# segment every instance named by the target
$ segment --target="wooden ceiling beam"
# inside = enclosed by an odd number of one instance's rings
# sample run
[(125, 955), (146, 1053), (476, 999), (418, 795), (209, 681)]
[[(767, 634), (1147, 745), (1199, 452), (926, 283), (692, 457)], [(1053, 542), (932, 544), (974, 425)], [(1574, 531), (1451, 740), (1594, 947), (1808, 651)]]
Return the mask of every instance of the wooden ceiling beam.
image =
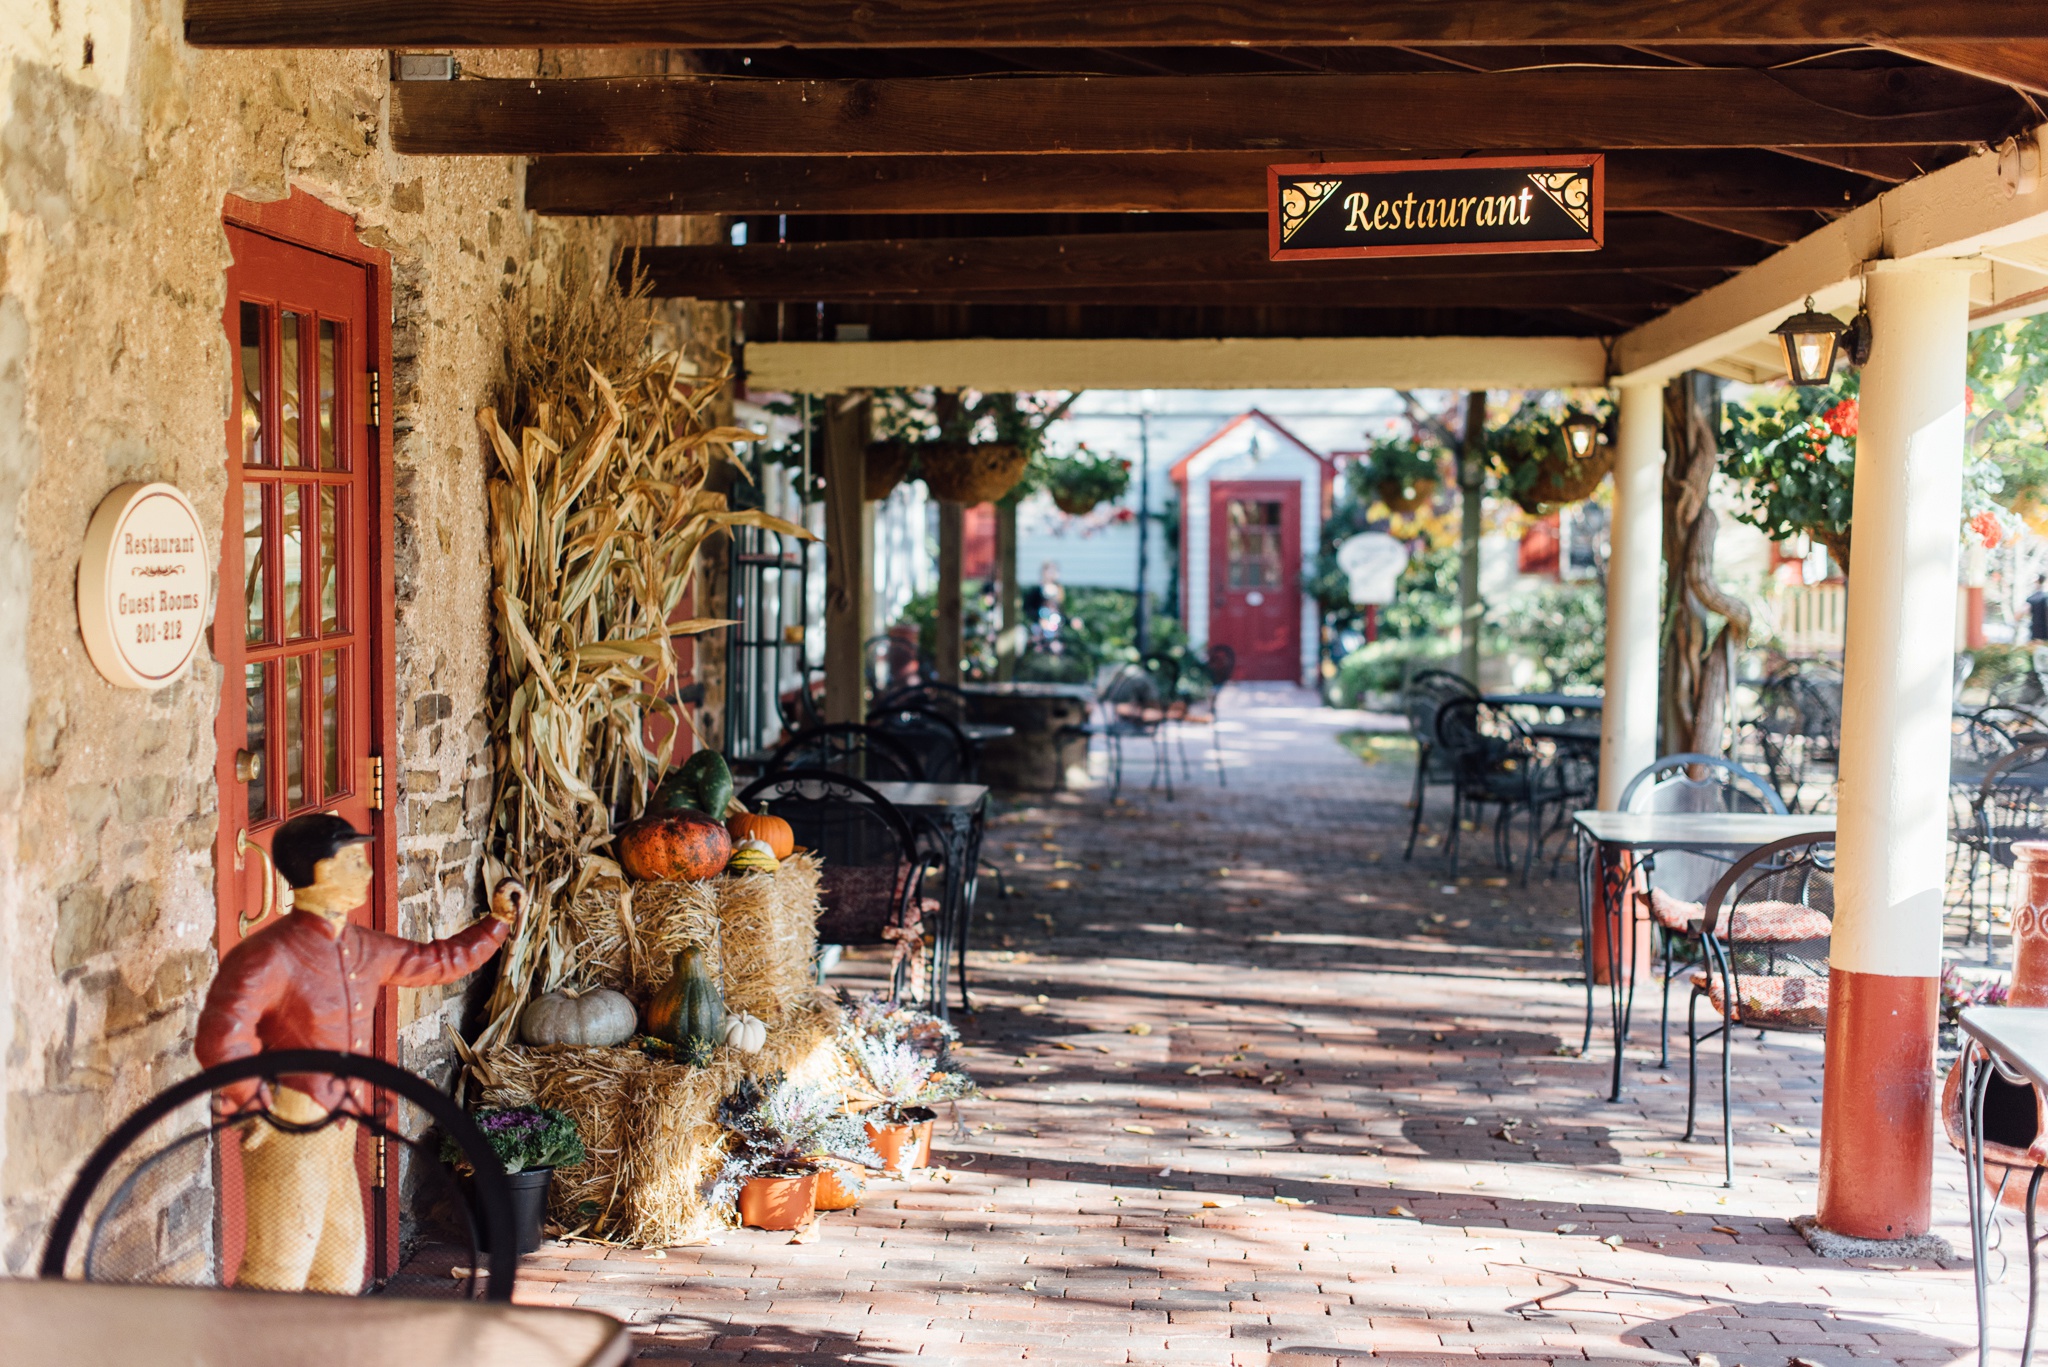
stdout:
[(1724, 0), (1403, 0), (1303, 0), (1283, 5), (1233, 2), (1189, 7), (1155, 1), (1115, 5), (1064, 3), (999, 4), (989, 0), (764, 0), (739, 7), (717, 0), (292, 0), (186, 0), (186, 41), (201, 47), (280, 48), (492, 47), (1070, 47), (1374, 45), (1430, 47), (1511, 44), (1785, 44), (1906, 42), (1927, 39), (2004, 40), (2039, 36), (2039, 16), (2030, 5), (2012, 0), (1889, 0), (1882, 6), (1842, 5), (1836, 0), (1783, 0), (1774, 4), (1731, 4)]
[[(536, 158), (527, 169), (526, 206), (552, 215), (1062, 213), (1132, 212), (1265, 213), (1267, 168), (1276, 154), (1263, 152), (1166, 154), (1049, 154), (1037, 156), (771, 157), (710, 156), (632, 157), (577, 156)], [(1606, 202), (1609, 210), (1842, 210), (1868, 196), (1869, 179), (1799, 163), (1770, 153), (1738, 150), (1676, 153), (1624, 151), (1608, 155)], [(1292, 159), (1340, 161), (1367, 159), (1367, 153), (1327, 152)]]
[(1946, 71), (1919, 66), (1872, 71), (1801, 68), (1788, 71), (1575, 68), (1494, 74), (1286, 75), (1103, 78), (1064, 76), (843, 81), (684, 77), (403, 82), (391, 86), (393, 145), (400, 153), (432, 155), (697, 154), (777, 156), (1244, 151), (1269, 152), (1342, 146), (1379, 150), (1518, 150), (1910, 145), (1996, 142), (2020, 128), (2026, 105), (2012, 92)]
[(622, 271), (642, 270), (656, 296), (730, 299), (820, 300), (995, 292), (1161, 288), (1197, 298), (1209, 288), (1232, 284), (1333, 286), (1348, 283), (1555, 275), (1583, 278), (1628, 270), (1734, 269), (1753, 263), (1767, 252), (1763, 244), (1673, 219), (1612, 222), (1607, 246), (1600, 252), (1272, 262), (1266, 234), (1258, 229), (991, 238), (910, 238), (735, 246), (728, 245), (637, 248), (622, 260)]
[(2036, 95), (2048, 95), (2048, 36), (1992, 42), (1932, 39), (1906, 42), (1890, 41), (1881, 44), (1890, 51), (1970, 75), (2024, 89)]
[[(1375, 310), (1433, 308), (1576, 309), (1606, 307), (1665, 308), (1727, 278), (1728, 271), (1703, 274), (1690, 288), (1630, 273), (1416, 278), (1403, 280), (1249, 283), (1118, 286), (1034, 286), (1025, 282), (996, 289), (962, 289), (942, 284), (901, 292), (828, 295), (824, 301), (851, 307), (900, 304), (997, 306), (1240, 307), (1359, 309)], [(748, 298), (750, 303), (792, 302), (789, 295), (778, 293)]]

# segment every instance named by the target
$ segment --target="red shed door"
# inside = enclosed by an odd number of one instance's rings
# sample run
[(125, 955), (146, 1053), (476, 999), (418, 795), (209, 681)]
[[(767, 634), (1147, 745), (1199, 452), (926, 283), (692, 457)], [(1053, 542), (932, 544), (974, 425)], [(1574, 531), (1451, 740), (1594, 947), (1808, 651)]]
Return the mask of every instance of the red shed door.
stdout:
[(1221, 481), (1210, 485), (1210, 642), (1230, 647), (1236, 657), (1235, 678), (1299, 682), (1301, 674), (1301, 488), (1298, 483), (1278, 481)]

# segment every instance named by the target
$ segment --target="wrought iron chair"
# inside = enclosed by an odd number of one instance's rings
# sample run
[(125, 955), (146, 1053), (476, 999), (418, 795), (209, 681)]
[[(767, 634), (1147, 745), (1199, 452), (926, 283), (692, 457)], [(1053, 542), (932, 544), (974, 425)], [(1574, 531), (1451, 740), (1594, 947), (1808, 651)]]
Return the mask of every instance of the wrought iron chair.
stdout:
[(869, 725), (911, 752), (917, 762), (924, 781), (938, 783), (977, 783), (978, 759), (975, 746), (952, 720), (939, 712), (905, 702), (870, 716)]
[(2048, 738), (2021, 743), (1989, 764), (1972, 800), (1972, 821), (1957, 834), (1968, 853), (1965, 947), (1973, 941), (1976, 924), (1976, 891), (1980, 870), (1984, 876), (1986, 953), (1991, 952), (1991, 929), (2003, 882), (2005, 895), (2010, 896), (2014, 840), (2037, 838), (2048, 823)]
[(1455, 786), (1456, 772), (1449, 752), (1443, 749), (1437, 738), (1437, 713), (1445, 703), (1459, 698), (1476, 699), (1479, 692), (1471, 683), (1453, 672), (1432, 669), (1416, 673), (1404, 690), (1403, 705), (1410, 732), (1417, 746), (1415, 782), (1411, 802), (1411, 826), (1403, 859), (1411, 859), (1423, 818), (1428, 785)]
[(957, 686), (931, 679), (916, 683), (900, 686), (889, 691), (872, 704), (871, 713), (879, 715), (904, 707), (914, 707), (943, 716), (957, 725), (972, 720), (971, 697)]
[[(1620, 796), (1619, 809), (1631, 813), (1724, 812), (1787, 814), (1786, 803), (1762, 776), (1725, 758), (1696, 753), (1678, 753), (1661, 757), (1631, 778)], [(1679, 965), (1679, 949), (1697, 947), (1706, 895), (1733, 861), (1702, 852), (1670, 851), (1656, 855), (1647, 870), (1649, 918), (1657, 928), (1663, 951), (1662, 1007), (1660, 1021), (1660, 1067), (1667, 1065), (1671, 982)]]
[(823, 690), (824, 670), (820, 667), (807, 665), (802, 670), (797, 688), (781, 696), (779, 705), (785, 730), (791, 734), (825, 724), (818, 702)]
[(1097, 691), (1097, 721), (1063, 729), (1064, 734), (1103, 739), (1112, 774), (1111, 802), (1119, 797), (1123, 777), (1124, 741), (1147, 738), (1152, 744), (1153, 761), (1150, 787), (1157, 788), (1163, 781), (1169, 802), (1173, 799), (1171, 757), (1161, 734), (1168, 714), (1155, 679), (1136, 664), (1119, 665)]
[[(823, 861), (817, 934), (821, 946), (891, 946), (895, 952), (891, 975), (891, 995), (900, 996), (925, 958), (925, 918), (937, 920), (938, 904), (922, 896), (924, 865), (911, 824), (901, 811), (867, 784), (843, 773), (812, 768), (773, 771), (750, 784), (739, 796), (750, 808), (782, 817), (790, 823), (796, 843), (817, 853)], [(946, 939), (944, 926), (936, 926), (937, 952), (931, 958), (934, 1000), (943, 1006)]]
[[(412, 1207), (466, 1252), (467, 1281), (397, 1279), (380, 1288), (390, 1295), (447, 1290), (466, 1298), (510, 1301), (518, 1257), (512, 1191), (485, 1136), (455, 1102), (427, 1082), (382, 1060), (321, 1050), (274, 1051), (204, 1069), (159, 1093), (123, 1122), (88, 1155), (51, 1224), (38, 1275), (103, 1282), (233, 1286), (245, 1270), (234, 1212), (248, 1223), (264, 1218), (243, 1178), (243, 1153), (252, 1135), (272, 1144), (350, 1124), (381, 1151), (371, 1170), (378, 1176), (364, 1241), (370, 1248), (385, 1239), (383, 1182), (405, 1181), (413, 1190)], [(296, 1092), (325, 1091), (315, 1078), (340, 1084), (332, 1110), (305, 1120), (288, 1119), (275, 1111), (280, 1086)], [(474, 1173), (460, 1184), (441, 1157), (444, 1136)], [(260, 1086), (247, 1102), (229, 1099), (252, 1082)]]
[(925, 775), (915, 752), (897, 738), (875, 728), (854, 723), (834, 723), (800, 730), (775, 750), (766, 768), (769, 773), (787, 769), (823, 769), (870, 781), (924, 782)]
[(1813, 811), (1832, 806), (1834, 776), (1839, 759), (1842, 676), (1838, 666), (1826, 660), (1793, 661), (1765, 680), (1759, 689), (1759, 712), (1747, 726), (1761, 752), (1774, 789), (1788, 796), (1788, 806), (1795, 811)]
[[(1829, 957), (1833, 910), (1833, 835), (1812, 833), (1773, 842), (1749, 851), (1724, 873), (1707, 895), (1700, 934), (1707, 960), (1692, 976), (1693, 993), (1688, 1008), (1689, 1061), (1686, 1141), (1695, 1138), (1699, 1046), (1717, 1036), (1721, 1039), (1723, 1186), (1733, 1186), (1731, 1039), (1735, 1028), (1812, 1033), (1825, 1030), (1829, 988)], [(1698, 1006), (1704, 999), (1721, 1021), (1703, 1035), (1698, 1030)]]
[(1452, 698), (1437, 709), (1437, 742), (1448, 756), (1454, 773), (1452, 818), (1446, 853), (1455, 877), (1465, 813), (1495, 807), (1494, 849), (1497, 865), (1513, 870), (1511, 822), (1517, 811), (1527, 813), (1529, 832), (1521, 879), (1526, 884), (1535, 858), (1546, 809), (1573, 796), (1548, 756), (1511, 717), (1475, 698)]

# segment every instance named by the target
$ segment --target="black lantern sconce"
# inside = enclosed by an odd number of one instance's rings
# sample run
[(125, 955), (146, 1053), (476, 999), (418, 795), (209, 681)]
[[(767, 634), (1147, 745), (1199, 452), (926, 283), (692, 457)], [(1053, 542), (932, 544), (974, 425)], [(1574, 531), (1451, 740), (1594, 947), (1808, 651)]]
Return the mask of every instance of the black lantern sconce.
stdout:
[(1560, 424), (1569, 454), (1575, 459), (1583, 460), (1593, 453), (1601, 434), (1602, 422), (1592, 415), (1575, 409)]
[(1804, 310), (1781, 323), (1773, 332), (1780, 339), (1790, 380), (1795, 385), (1807, 387), (1824, 386), (1829, 382), (1834, 366), (1838, 347), (1848, 328), (1833, 316), (1816, 310), (1809, 295)]

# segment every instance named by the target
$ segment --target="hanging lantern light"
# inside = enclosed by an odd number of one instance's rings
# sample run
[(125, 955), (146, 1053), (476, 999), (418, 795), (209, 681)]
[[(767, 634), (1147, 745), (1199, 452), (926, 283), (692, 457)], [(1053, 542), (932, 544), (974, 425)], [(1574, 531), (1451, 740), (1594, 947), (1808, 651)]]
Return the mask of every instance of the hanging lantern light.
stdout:
[(1597, 443), (1602, 425), (1599, 419), (1582, 411), (1573, 410), (1560, 424), (1570, 455), (1575, 459), (1583, 460), (1592, 453)]
[(1788, 375), (1794, 385), (1807, 387), (1823, 386), (1829, 382), (1834, 365), (1838, 344), (1847, 327), (1835, 317), (1815, 310), (1813, 298), (1808, 296), (1804, 311), (1789, 318), (1773, 330), (1783, 347)]

